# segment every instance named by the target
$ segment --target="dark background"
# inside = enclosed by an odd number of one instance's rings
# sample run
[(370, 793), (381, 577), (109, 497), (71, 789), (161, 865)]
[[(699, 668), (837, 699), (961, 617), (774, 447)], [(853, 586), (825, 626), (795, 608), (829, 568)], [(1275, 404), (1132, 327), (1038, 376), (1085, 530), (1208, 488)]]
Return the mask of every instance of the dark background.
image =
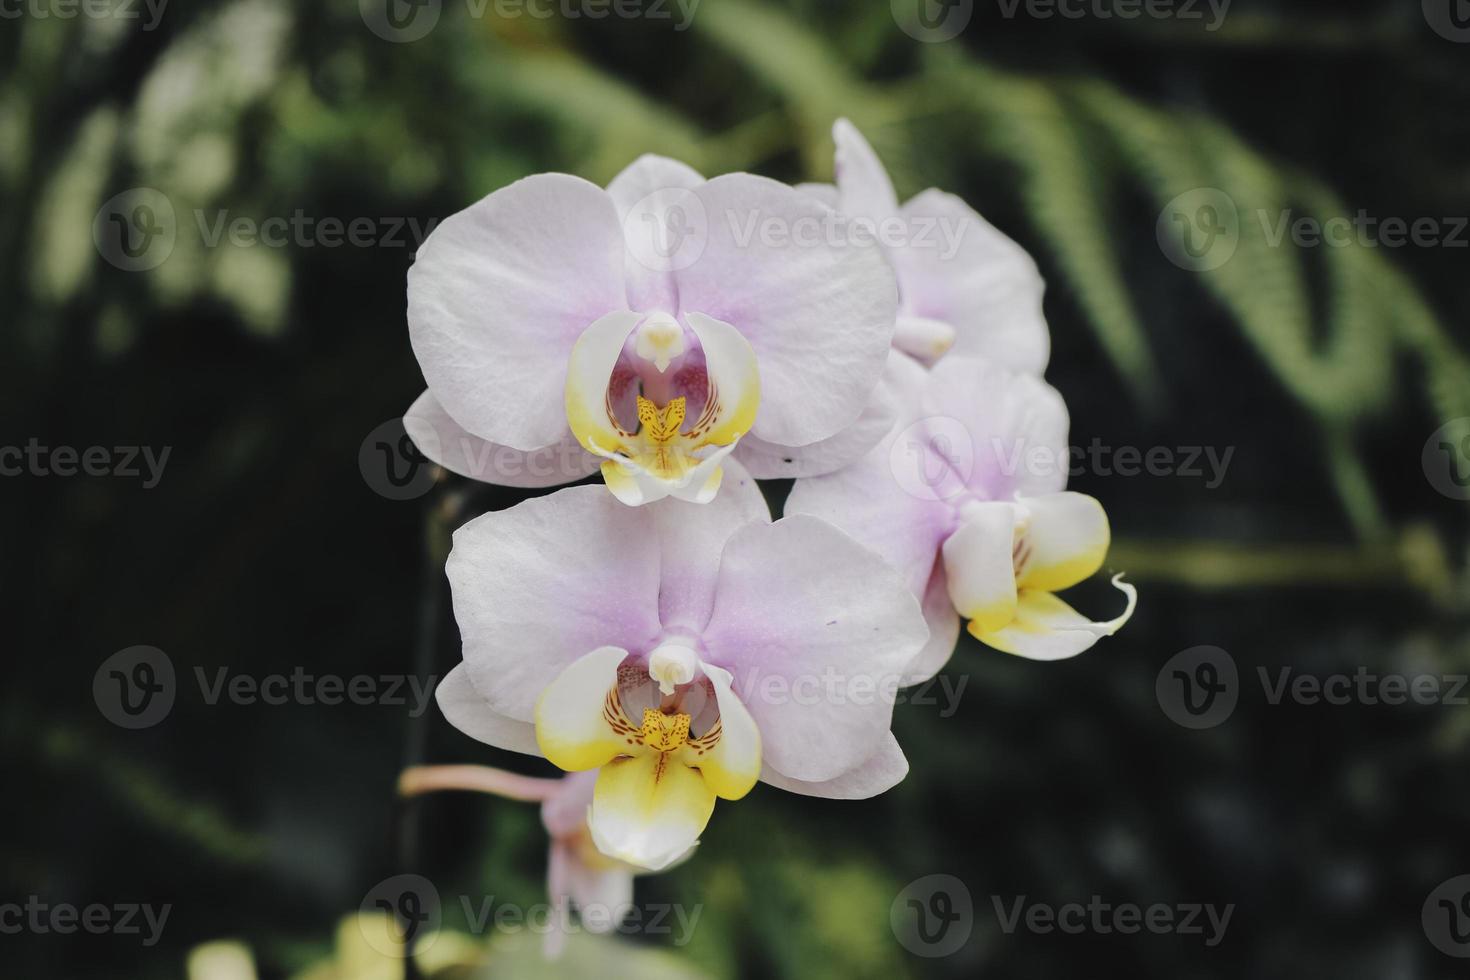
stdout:
[[(964, 641), (945, 674), (965, 686), (957, 707), (901, 705), (894, 724), (914, 768), (901, 787), (865, 804), (810, 800), (763, 787), (718, 811), (693, 862), (639, 884), (639, 901), (703, 904), (692, 943), (635, 935), (595, 954), (601, 974), (816, 977), (1441, 977), (1464, 969), (1430, 942), (1419, 915), (1432, 889), (1469, 869), (1466, 706), (1269, 703), (1255, 670), (1448, 676), (1470, 671), (1465, 503), (1437, 491), (1420, 455), (1436, 427), (1469, 416), (1467, 245), (1270, 246), (1255, 212), (1435, 219), (1446, 238), (1470, 210), (1470, 43), (1436, 33), (1418, 2), (1233, 3), (1216, 31), (1210, 16), (1040, 18), (981, 0), (957, 39), (924, 44), (900, 30), (886, 2), (702, 0), (687, 31), (670, 20), (472, 15), (464, 0), (445, 0), (435, 29), (408, 44), (384, 40), (354, 3), (174, 2), (151, 31), (121, 16), (60, 18), (9, 5), (0, 43), (0, 445), (171, 447), (156, 488), (122, 475), (0, 477), (0, 602), (6, 624), (0, 901), (172, 904), (160, 944), (125, 935), (0, 935), (5, 976), (181, 978), (193, 946), (228, 938), (251, 948), (260, 977), (393, 978), (401, 965), (332, 961), (335, 930), (379, 879), (411, 867), (449, 894), (541, 902), (546, 844), (534, 807), (462, 795), (395, 810), (394, 778), (406, 760), (482, 762), (544, 772), (399, 706), (206, 704), (193, 673), (441, 674), (459, 658), (438, 554), (449, 525), (523, 496), (455, 479), (409, 501), (384, 496), (370, 436), (423, 390), (404, 324), (404, 280), (414, 245), (206, 245), (193, 216), (439, 219), (525, 173), (558, 169), (603, 182), (643, 151), (678, 156), (708, 174), (747, 169), (789, 181), (831, 178), (830, 123), (847, 115), (873, 140), (905, 198), (932, 184), (957, 193), (1033, 252), (1046, 275), (1054, 351), (1048, 378), (1069, 401), (1076, 445), (1234, 448), (1225, 481), (1084, 471), (1071, 485), (1103, 499), (1115, 527), (1112, 564), (1140, 585), (1139, 613), (1122, 633), (1071, 662), (1034, 664)], [(1200, 935), (1004, 934), (991, 900), (1235, 904), (1225, 939), (1211, 949)], [(1223, 724), (1195, 732), (1172, 722), (1155, 696), (1155, 677), (1174, 654), (1205, 643), (1226, 649), (1240, 670), (1239, 706)], [(103, 660), (138, 643), (165, 650), (180, 677), (168, 718), (136, 732), (109, 723), (90, 692)], [(975, 906), (971, 940), (951, 957), (915, 957), (890, 929), (889, 907), (909, 882), (939, 872), (961, 879)], [(1197, 187), (1220, 188), (1241, 214), (1235, 254), (1216, 270), (1178, 268), (1155, 235), (1166, 202)], [(173, 206), (177, 242), (156, 269), (118, 269), (92, 242), (99, 207), (128, 188), (152, 188)], [(443, 975), (540, 975), (513, 935), (475, 939), (492, 964)], [(1076, 604), (1111, 609), (1107, 586), (1091, 582)], [(619, 958), (632, 946), (664, 952), (636, 969)]]

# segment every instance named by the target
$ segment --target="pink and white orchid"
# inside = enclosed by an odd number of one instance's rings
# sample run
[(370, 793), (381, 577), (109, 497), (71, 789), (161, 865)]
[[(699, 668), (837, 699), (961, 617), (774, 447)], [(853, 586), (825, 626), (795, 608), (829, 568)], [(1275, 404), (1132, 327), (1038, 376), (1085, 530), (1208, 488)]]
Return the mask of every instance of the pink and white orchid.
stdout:
[(447, 718), (464, 732), (498, 747), (544, 756), (565, 771), (598, 771), (588, 822), (592, 839), (602, 854), (651, 871), (666, 867), (696, 844), (719, 798), (738, 801), (759, 779), (796, 793), (858, 799), (884, 791), (902, 778), (908, 765), (889, 729), (897, 683), (928, 636), (918, 602), (884, 560), (832, 526), (807, 516), (771, 523), (765, 502), (751, 479), (734, 464), (723, 492), (705, 508), (674, 500), (634, 510), (620, 506), (598, 488), (577, 487), (482, 516), (457, 531), (448, 569), (465, 658), (440, 685), (437, 698)]
[(542, 822), (550, 838), (547, 878), (547, 889), (556, 918), (545, 939), (545, 953), (552, 958), (560, 954), (570, 927), (570, 911), (574, 907), (583, 913), (582, 926), (592, 932), (608, 932), (615, 927), (622, 912), (632, 904), (634, 876), (644, 871), (602, 854), (591, 840), (586, 817), (593, 798), (596, 772), (580, 772), (553, 779), (526, 776), (478, 765), (413, 766), (402, 774), (398, 785), (403, 796), (414, 796), (431, 791), (458, 790), (481, 792), (513, 800), (540, 803)]
[(1040, 379), (976, 359), (948, 357), (929, 371), (908, 360), (896, 388), (908, 414), (864, 460), (835, 474), (797, 481), (786, 505), (786, 513), (815, 515), (840, 527), (887, 558), (921, 599), (932, 638), (905, 681), (912, 684), (936, 672), (952, 654), (962, 616), (973, 636), (996, 649), (1034, 659), (1051, 661), (1076, 655), (1122, 627), (1133, 613), (1137, 591), (1118, 576), (1112, 581), (1127, 596), (1127, 608), (1115, 619), (1094, 623), (1053, 594), (1086, 579), (1102, 567), (1111, 540), (1107, 516), (1096, 498), (1064, 490), (1068, 473), (1068, 413), (1059, 393)]
[[(627, 168), (605, 190), (572, 175), (540, 174), (517, 181), (445, 220), (424, 243), (408, 276), (409, 335), (429, 388), (405, 416), (405, 426), (426, 456), (461, 474), (518, 487), (551, 486), (585, 477), (600, 468), (610, 491), (632, 506), (669, 496), (706, 503), (720, 487), (723, 461), (749, 433), (756, 470), (767, 457), (798, 458), (804, 447), (837, 437), (857, 423), (883, 370), (898, 305), (894, 278), (878, 248), (862, 243), (816, 242), (749, 234), (751, 227), (826, 222), (831, 211), (787, 185), (745, 173), (708, 179), (677, 161), (646, 155)], [(872, 446), (886, 427), (869, 424), (839, 459), (825, 446), (819, 472), (843, 464)]]
[(900, 299), (893, 347), (929, 365), (951, 350), (958, 356), (981, 356), (1017, 370), (1040, 375), (1049, 358), (1050, 339), (1041, 304), (1045, 285), (1035, 263), (1023, 248), (984, 219), (957, 196), (930, 188), (900, 206), (890, 176), (869, 143), (846, 118), (834, 123), (836, 185), (804, 184), (798, 188), (864, 225), (884, 247), (897, 277)]

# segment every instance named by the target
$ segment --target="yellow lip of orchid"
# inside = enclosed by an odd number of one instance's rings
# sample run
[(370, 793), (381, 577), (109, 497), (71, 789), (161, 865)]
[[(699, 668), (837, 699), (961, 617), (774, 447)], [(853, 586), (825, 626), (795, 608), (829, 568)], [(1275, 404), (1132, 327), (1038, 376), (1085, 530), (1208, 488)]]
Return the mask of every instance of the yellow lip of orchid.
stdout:
[[(607, 486), (620, 501), (633, 506), (670, 496), (701, 503), (711, 500), (721, 485), (721, 461), (754, 422), (760, 399), (760, 384), (753, 350), (743, 336), (728, 324), (693, 312), (683, 317), (703, 357), (702, 371), (696, 363), (685, 375), (674, 364), (693, 352), (681, 324), (667, 313), (642, 314), (622, 311), (599, 319), (579, 339), (570, 359), (565, 389), (566, 414), (571, 431), (586, 450), (606, 459), (601, 468)], [(620, 420), (610, 382), (620, 360), (631, 367), (635, 385), (636, 420)], [(676, 383), (694, 383), (698, 412), (690, 418), (690, 394), (674, 394)]]
[(950, 595), (957, 611), (969, 621), (967, 629), (978, 640), (1001, 651), (1041, 660), (1063, 659), (1085, 651), (1100, 638), (1116, 632), (1130, 619), (1138, 598), (1134, 587), (1115, 575), (1112, 582), (1128, 599), (1122, 615), (1104, 622), (1090, 621), (1053, 594), (1090, 577), (1102, 567), (1110, 541), (1109, 522), (1099, 501), (1087, 495), (1066, 491), (1010, 501), (971, 501), (961, 509), (961, 527), (944, 542), (942, 551)]
[(602, 647), (575, 662), (541, 693), (535, 713), (536, 737), (541, 750), (551, 762), (568, 771), (600, 769), (587, 823), (593, 840), (603, 854), (648, 870), (659, 870), (688, 853), (711, 817), (716, 798), (737, 800), (752, 789), (761, 771), (760, 734), (748, 711), (732, 691), (730, 674), (701, 660), (690, 647), (676, 640), (660, 644), (642, 664), (617, 647)]

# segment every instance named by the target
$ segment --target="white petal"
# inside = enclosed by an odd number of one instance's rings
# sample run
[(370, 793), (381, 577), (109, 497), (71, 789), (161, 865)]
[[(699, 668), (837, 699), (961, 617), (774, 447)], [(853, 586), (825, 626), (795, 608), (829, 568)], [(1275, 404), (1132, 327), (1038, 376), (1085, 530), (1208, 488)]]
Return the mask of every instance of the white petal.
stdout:
[(719, 712), (721, 735), (714, 748), (703, 755), (688, 761), (700, 769), (707, 784), (719, 797), (736, 801), (746, 795), (759, 779), (762, 767), (762, 742), (759, 729), (745, 706), (732, 689), (732, 677), (727, 670), (708, 664), (700, 664), (714, 689)]
[(713, 603), (721, 552), (728, 537), (747, 522), (771, 522), (770, 510), (755, 481), (731, 458), (722, 463), (725, 471), (719, 494), (707, 504), (695, 504), (669, 499), (648, 508), (658, 534), (660, 553), (659, 611), (661, 624), (668, 631), (683, 630), (696, 637), (707, 623)]
[(857, 421), (830, 438), (802, 446), (785, 446), (763, 440), (751, 433), (742, 439), (735, 455), (757, 479), (803, 478), (835, 472), (854, 463), (875, 447), (892, 429), (900, 413), (894, 375), (905, 368), (891, 366), (907, 359), (896, 353), (889, 353), (889, 366), (865, 409)]
[(412, 345), (430, 389), (453, 418), (485, 440), (527, 451), (555, 443), (563, 435), (562, 387), (568, 356), (578, 336), (599, 317), (627, 307), (623, 278), (624, 244), (616, 210), (607, 192), (577, 177), (546, 173), (517, 181), (443, 221), (424, 242), (408, 275), (408, 318)]
[(1014, 563), (1015, 533), (1018, 507), (1008, 502), (970, 503), (964, 508), (962, 525), (945, 542), (942, 549), (949, 594), (956, 610), (962, 616), (977, 623), (976, 629), (988, 632), (1008, 625), (1016, 615), (1017, 591)]
[(704, 177), (691, 167), (677, 160), (654, 154), (644, 154), (623, 169), (607, 186), (607, 191), (617, 208), (620, 217), (626, 216), (636, 205), (650, 194), (669, 189), (691, 189), (704, 182)]
[(601, 487), (583, 486), (528, 500), (510, 509), (486, 514), (458, 529), (447, 565), (455, 613), (463, 638), (464, 659), (478, 689), (499, 713), (530, 722), (537, 697), (567, 666), (599, 646), (640, 647), (658, 633), (658, 543), (650, 518), (617, 502)]
[(435, 699), (446, 719), (457, 729), (475, 739), (501, 749), (537, 756), (542, 755), (536, 740), (534, 726), (528, 722), (513, 719), (494, 711), (474, 686), (465, 665), (461, 663), (453, 668), (435, 688)]
[(936, 562), (922, 600), (923, 611), (930, 633), (927, 643), (904, 672), (904, 686), (923, 683), (937, 674), (951, 658), (955, 650), (961, 627), (961, 620), (950, 597), (942, 556)]
[(1019, 501), (1028, 515), (1023, 544), (1025, 559), (1019, 581), (1021, 588), (1055, 592), (1070, 587), (1092, 576), (1104, 563), (1110, 542), (1109, 522), (1100, 502), (1092, 497), (1076, 492), (1063, 492), (1024, 499)]
[(753, 347), (759, 364), (762, 400), (753, 431), (763, 439), (787, 445), (805, 445), (831, 436), (858, 419), (882, 373), (897, 310), (897, 286), (877, 245), (853, 242), (844, 232), (829, 235), (825, 229), (843, 220), (819, 202), (777, 182), (747, 174), (733, 174), (713, 179), (694, 190), (709, 218), (708, 239), (698, 260), (674, 273), (682, 313), (698, 312), (732, 324)]
[[(954, 355), (987, 357), (1015, 370), (1041, 375), (1049, 358), (1050, 338), (1042, 307), (1044, 283), (1030, 255), (954, 195), (930, 189), (910, 200), (900, 209), (906, 226), (916, 234), (913, 243), (891, 250), (903, 297), (902, 314), (937, 319), (955, 328)], [(920, 239), (918, 229), (938, 229)]]
[(888, 730), (893, 701), (902, 673), (927, 640), (928, 632), (918, 602), (895, 571), (877, 555), (831, 525), (800, 514), (769, 525), (749, 524), (731, 536), (722, 556), (714, 610), (703, 636), (708, 652), (706, 660), (733, 672), (737, 693), (759, 726), (767, 760), (778, 770), (799, 779), (821, 781), (835, 777), (873, 754)]
[(877, 552), (898, 569), (915, 595), (923, 594), (941, 544), (957, 524), (952, 505), (935, 495), (917, 492), (912, 470), (925, 462), (910, 457), (909, 449), (925, 449), (921, 440), (915, 447), (911, 426), (919, 411), (919, 399), (928, 375), (920, 365), (903, 354), (891, 354), (889, 380), (902, 412), (888, 435), (873, 450), (848, 467), (826, 475), (798, 480), (785, 504), (785, 514), (810, 514), (833, 524)]
[(607, 314), (593, 323), (580, 335), (570, 353), (565, 369), (564, 402), (567, 423), (574, 436), (589, 453), (605, 456), (614, 451), (623, 439), (607, 412), (607, 391), (615, 365), (630, 334), (642, 318), (640, 313), (622, 311)]
[(1121, 615), (1109, 621), (1097, 622), (1090, 621), (1054, 595), (1046, 592), (1022, 591), (1018, 605), (1018, 615), (1011, 625), (994, 633), (977, 633), (971, 626), (971, 631), (979, 640), (996, 649), (1031, 659), (1047, 661), (1069, 658), (1087, 650), (1103, 637), (1117, 632), (1131, 617), (1137, 602), (1136, 589), (1118, 576), (1113, 577), (1113, 584), (1127, 596), (1127, 606)]
[(583, 450), (569, 431), (558, 443), (529, 451), (513, 449), (484, 440), (462, 428), (443, 408), (431, 392), (427, 391), (417, 399), (403, 418), (405, 430), (425, 457), (459, 475), (497, 485), (527, 488), (549, 487), (576, 481), (596, 472), (601, 459)]
[(949, 438), (964, 438), (969, 444), (963, 448), (974, 461), (965, 477), (966, 485), (983, 499), (1004, 500), (1018, 494), (1034, 496), (1057, 491), (1065, 487), (1070, 461), (1067, 444), (1068, 414), (1064, 401), (1054, 388), (1036, 377), (1011, 371), (991, 361), (950, 354), (932, 369), (923, 398), (924, 412), (933, 418), (954, 420), (945, 427), (957, 425), (957, 433)]
[(853, 124), (844, 118), (834, 122), (832, 133), (836, 146), (835, 157), (836, 178), (841, 200), (840, 210), (847, 214), (881, 222), (897, 214), (898, 206), (896, 194), (887, 172), (874, 150)]
[(831, 779), (817, 782), (805, 781), (786, 776), (767, 765), (762, 772), (761, 781), (786, 791), (809, 796), (848, 800), (866, 799), (880, 794), (901, 782), (908, 772), (910, 766), (895, 737), (890, 732), (875, 753), (855, 767)]
[(601, 767), (627, 748), (627, 739), (614, 730), (605, 718), (604, 705), (617, 680), (618, 668), (629, 654), (623, 648), (608, 646), (592, 651), (570, 665), (541, 693), (535, 708), (535, 731), (541, 753), (555, 765), (571, 773)]
[(804, 195), (814, 198), (829, 208), (839, 209), (840, 193), (835, 184), (802, 182), (794, 185), (795, 189)]
[(605, 855), (651, 871), (663, 870), (686, 855), (706, 826), (714, 808), (716, 796), (699, 773), (674, 760), (669, 753), (646, 752), (614, 760), (600, 770), (588, 824), (596, 846)]

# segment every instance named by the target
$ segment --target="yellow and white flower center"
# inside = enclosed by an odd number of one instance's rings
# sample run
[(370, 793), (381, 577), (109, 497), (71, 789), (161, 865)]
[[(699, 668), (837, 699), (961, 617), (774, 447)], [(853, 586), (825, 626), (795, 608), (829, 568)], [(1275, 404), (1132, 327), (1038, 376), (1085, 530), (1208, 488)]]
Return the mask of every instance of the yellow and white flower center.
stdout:
[(702, 660), (688, 644), (673, 641), (660, 645), (643, 662), (620, 648), (603, 646), (573, 663), (543, 691), (535, 712), (538, 744), (549, 761), (569, 771), (600, 769), (588, 821), (592, 837), (601, 853), (636, 866), (659, 870), (689, 851), (712, 814), (716, 798), (739, 799), (753, 786), (761, 771), (760, 735), (752, 717), (733, 691), (731, 674)]
[(721, 461), (754, 422), (760, 399), (759, 379), (751, 345), (730, 325), (693, 312), (682, 313), (621, 311), (601, 318), (584, 333), (573, 349), (564, 393), (570, 429), (585, 449), (606, 459), (601, 469), (610, 490), (623, 502), (634, 506), (671, 495), (695, 502), (707, 502), (717, 492), (721, 479)]

